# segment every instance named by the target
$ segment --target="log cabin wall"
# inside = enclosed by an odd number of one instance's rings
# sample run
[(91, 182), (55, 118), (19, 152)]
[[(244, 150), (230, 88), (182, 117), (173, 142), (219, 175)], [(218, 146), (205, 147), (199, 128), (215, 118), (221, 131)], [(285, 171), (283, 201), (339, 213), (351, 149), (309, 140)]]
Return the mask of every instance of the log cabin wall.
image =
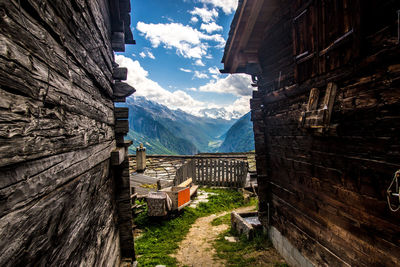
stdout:
[[(258, 53), (262, 72), (258, 77), (258, 90), (254, 91), (251, 105), (255, 139), (261, 218), (265, 226), (270, 223), (316, 266), (400, 266), (400, 212), (395, 213), (390, 211), (386, 202), (386, 191), (396, 170), (400, 169), (400, 88), (400, 49), (398, 33), (398, 1), (364, 1), (326, 0), (322, 1), (282, 1), (279, 8), (264, 29), (264, 40)], [(328, 120), (316, 111), (324, 109), (324, 100), (333, 104)], [(312, 92), (315, 104), (309, 103), (311, 88), (317, 88)]]
[(33, 265), (70, 266), (117, 266), (123, 253), (120, 243), (120, 229), (118, 213), (118, 196), (115, 192), (114, 172), (110, 171), (110, 154), (116, 147), (114, 112), (115, 91), (113, 74), (114, 62), (113, 48), (121, 49), (121, 40), (112, 42), (116, 19), (125, 20), (125, 39), (122, 44), (133, 42), (129, 27), (129, 1), (119, 1), (121, 14), (115, 15), (115, 0), (56, 1), (9, 0), (0, 2), (0, 266), (29, 266)]

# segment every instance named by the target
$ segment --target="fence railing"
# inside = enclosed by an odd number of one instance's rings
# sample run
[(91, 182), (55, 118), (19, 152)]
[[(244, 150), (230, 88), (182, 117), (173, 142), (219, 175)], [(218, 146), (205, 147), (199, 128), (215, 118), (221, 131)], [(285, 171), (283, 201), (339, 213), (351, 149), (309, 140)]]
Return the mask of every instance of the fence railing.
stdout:
[(183, 165), (177, 170), (176, 175), (174, 179), (174, 185), (178, 185), (183, 182), (189, 178), (192, 178), (194, 182), (195, 181), (196, 173), (196, 163), (194, 159), (192, 159)]
[(208, 158), (203, 157), (190, 160), (190, 161), (182, 166), (177, 172), (174, 182), (177, 185), (189, 178), (192, 178), (194, 183), (200, 185), (228, 187), (243, 187), (246, 181), (248, 169), (247, 162), (242, 160), (222, 158)]

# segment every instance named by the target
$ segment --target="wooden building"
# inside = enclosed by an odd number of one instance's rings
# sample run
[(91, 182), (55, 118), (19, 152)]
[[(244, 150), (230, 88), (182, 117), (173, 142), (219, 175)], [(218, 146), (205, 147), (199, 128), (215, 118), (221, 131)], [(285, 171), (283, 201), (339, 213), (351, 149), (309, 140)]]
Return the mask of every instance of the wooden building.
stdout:
[(123, 51), (126, 44), (134, 43), (130, 27), (130, 0), (76, 0), (66, 1), (44, 0), (0, 0), (0, 266), (117, 266), (122, 258), (134, 259), (128, 164), (123, 136), (128, 129), (127, 110), (114, 108), (114, 102), (123, 100), (135, 90), (120, 80), (126, 79), (126, 69), (118, 68), (114, 61), (114, 51)]
[[(223, 59), (225, 73), (246, 73), (252, 75), (255, 90), (250, 103), (254, 130), (260, 204), (259, 215), (264, 225), (268, 227), (273, 243), (292, 266), (400, 266), (400, 211), (390, 211), (387, 201), (387, 191), (396, 171), (400, 169), (400, 32), (399, 24), (400, 2), (393, 0), (384, 1), (372, 0), (298, 0), (288, 1), (240, 0), (231, 28)], [(398, 197), (390, 197), (393, 207), (399, 204)]]

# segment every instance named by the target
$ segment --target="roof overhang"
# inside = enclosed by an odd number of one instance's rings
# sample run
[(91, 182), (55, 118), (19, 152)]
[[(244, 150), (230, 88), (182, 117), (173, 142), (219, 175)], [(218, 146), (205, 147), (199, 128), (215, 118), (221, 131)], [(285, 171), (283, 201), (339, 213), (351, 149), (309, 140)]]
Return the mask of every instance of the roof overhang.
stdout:
[(254, 66), (258, 64), (258, 51), (263, 40), (265, 27), (275, 11), (277, 10), (279, 1), (275, 0), (239, 0), (239, 4), (232, 22), (222, 61), (224, 64), (224, 68), (220, 73), (242, 73), (255, 74), (250, 72), (255, 70)]

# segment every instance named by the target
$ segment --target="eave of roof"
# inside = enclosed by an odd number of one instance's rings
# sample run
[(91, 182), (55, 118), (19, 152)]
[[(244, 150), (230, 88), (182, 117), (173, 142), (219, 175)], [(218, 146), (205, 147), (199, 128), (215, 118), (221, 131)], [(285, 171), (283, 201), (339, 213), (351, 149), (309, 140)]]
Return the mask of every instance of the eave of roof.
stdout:
[(279, 1), (275, 0), (239, 0), (238, 7), (232, 22), (222, 61), (224, 64), (224, 70), (221, 70), (221, 73), (236, 73), (245, 72), (247, 63), (258, 63), (258, 49), (261, 45), (264, 27), (276, 9)]

